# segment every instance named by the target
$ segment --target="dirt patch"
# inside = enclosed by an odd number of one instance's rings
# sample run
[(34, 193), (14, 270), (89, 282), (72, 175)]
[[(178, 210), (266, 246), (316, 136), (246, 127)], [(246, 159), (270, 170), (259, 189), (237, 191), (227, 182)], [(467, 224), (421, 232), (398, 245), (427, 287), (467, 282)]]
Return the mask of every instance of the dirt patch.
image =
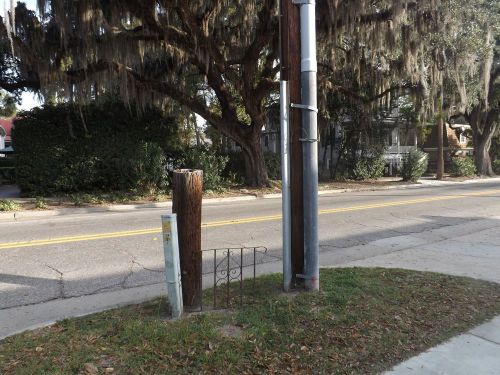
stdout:
[(228, 324), (227, 324), (218, 328), (218, 330), (222, 337), (231, 338), (241, 338), (243, 335), (243, 329), (240, 327), (234, 325)]

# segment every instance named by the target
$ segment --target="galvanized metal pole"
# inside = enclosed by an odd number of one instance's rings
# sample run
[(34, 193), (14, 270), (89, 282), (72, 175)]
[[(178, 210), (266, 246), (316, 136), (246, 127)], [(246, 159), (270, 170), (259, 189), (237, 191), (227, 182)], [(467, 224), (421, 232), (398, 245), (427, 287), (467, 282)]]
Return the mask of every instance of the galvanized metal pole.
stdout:
[(290, 291), (292, 282), (292, 265), (291, 242), (291, 207), (290, 174), (290, 153), (289, 130), (289, 113), (290, 103), (288, 85), (288, 81), (281, 81), (280, 90), (280, 112), (281, 134), (281, 158), (282, 192), (282, 209), (283, 217), (282, 221), (283, 249), (283, 287), (285, 292)]
[(317, 68), (316, 45), (316, 29), (315, 0), (295, 0), (300, 6), (301, 42), (301, 68), (302, 102), (300, 106), (302, 110), (302, 125), (303, 175), (304, 197), (304, 241), (305, 263), (305, 286), (307, 290), (319, 290), (319, 255), (318, 232), (318, 156), (317, 101)]
[(439, 99), (439, 116), (437, 128), (438, 138), (437, 156), (437, 160), (436, 179), (438, 180), (442, 180), (444, 176), (444, 133), (444, 127), (443, 104), (443, 85), (441, 82), (441, 89)]
[(175, 213), (171, 215), (161, 215), (162, 223), (163, 239), (165, 263), (165, 272), (168, 296), (168, 300), (173, 318), (180, 318), (183, 312), (183, 304), (181, 278), (180, 264), (177, 225), (177, 218)]

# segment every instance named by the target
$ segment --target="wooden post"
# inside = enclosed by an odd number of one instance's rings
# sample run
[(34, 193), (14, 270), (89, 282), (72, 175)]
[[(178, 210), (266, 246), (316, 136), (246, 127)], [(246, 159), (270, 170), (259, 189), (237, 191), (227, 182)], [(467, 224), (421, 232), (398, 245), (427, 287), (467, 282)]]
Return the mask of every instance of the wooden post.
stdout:
[[(292, 270), (292, 284), (299, 284), (304, 281), (295, 277), (299, 274), (304, 274), (304, 224), (303, 201), (303, 163), (301, 139), (302, 135), (302, 114), (300, 110), (291, 108), (289, 121), (291, 132), (290, 140), (291, 162), (290, 178), (291, 192), (291, 230), (292, 236), (291, 240)], [(300, 11), (299, 6), (293, 4), (291, 0), (281, 0), (281, 79), (289, 82), (290, 102), (296, 104), (302, 104), (301, 93), (300, 71), (301, 61), (300, 36)]]
[(202, 194), (203, 172), (200, 170), (191, 170), (184, 169), (174, 171), (173, 180), (173, 213), (177, 213), (177, 221), (181, 271), (182, 279), (182, 289), (184, 305), (187, 309), (193, 310), (201, 308), (202, 286), (201, 280), (202, 270), (201, 233)]

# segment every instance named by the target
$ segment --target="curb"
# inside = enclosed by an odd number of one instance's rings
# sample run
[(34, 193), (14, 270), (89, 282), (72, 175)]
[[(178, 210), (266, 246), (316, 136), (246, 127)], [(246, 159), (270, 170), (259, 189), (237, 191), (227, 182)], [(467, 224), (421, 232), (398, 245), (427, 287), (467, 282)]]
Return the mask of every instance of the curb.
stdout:
[[(63, 216), (68, 215), (78, 215), (90, 213), (106, 213), (130, 211), (142, 209), (168, 208), (172, 207), (172, 201), (158, 203), (110, 205), (111, 206), (76, 208), (64, 208), (41, 211), (31, 210), (0, 213), (0, 222), (6, 222), (15, 221), (19, 219), (25, 219)], [(500, 177), (493, 178), (477, 179), (462, 181), (440, 181), (423, 179), (414, 184), (409, 184), (361, 188), (321, 190), (317, 193), (320, 196), (332, 194), (338, 194), (355, 192), (374, 191), (415, 189), (445, 186), (477, 184), (492, 182), (500, 182)], [(262, 199), (278, 199), (282, 197), (281, 193), (269, 194), (220, 198), (203, 198), (203, 204), (210, 204), (252, 201)]]

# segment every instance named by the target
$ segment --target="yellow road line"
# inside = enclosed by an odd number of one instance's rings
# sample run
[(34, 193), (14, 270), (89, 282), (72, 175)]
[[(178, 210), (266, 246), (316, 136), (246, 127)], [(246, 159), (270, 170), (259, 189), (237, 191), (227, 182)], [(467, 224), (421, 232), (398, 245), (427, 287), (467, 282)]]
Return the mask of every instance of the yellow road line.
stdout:
[[(53, 239), (36, 240), (19, 242), (0, 243), (0, 250), (29, 247), (69, 243), (107, 239), (128, 237), (151, 234), (157, 234), (161, 233), (161, 228), (151, 228), (149, 229), (122, 231), (96, 234), (53, 238)], [(463, 198), (474, 197), (500, 193), (500, 190), (488, 190), (472, 193), (456, 195), (436, 196), (374, 204), (319, 210), (320, 215), (366, 210), (389, 207), (410, 205), (433, 202), (452, 200)], [(282, 218), (281, 214), (276, 215), (260, 216), (241, 219), (236, 219), (203, 223), (201, 228), (209, 228), (244, 224), (260, 222), (276, 221)]]

